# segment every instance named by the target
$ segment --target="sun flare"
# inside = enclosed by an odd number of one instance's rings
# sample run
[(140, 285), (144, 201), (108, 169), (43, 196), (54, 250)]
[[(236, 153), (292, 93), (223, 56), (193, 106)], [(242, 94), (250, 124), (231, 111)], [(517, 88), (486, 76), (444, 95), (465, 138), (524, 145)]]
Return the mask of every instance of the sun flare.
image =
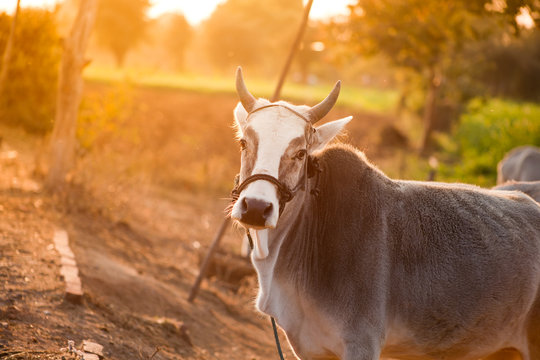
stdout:
[[(148, 13), (148, 17), (155, 18), (165, 13), (174, 12), (182, 13), (193, 26), (197, 24), (209, 17), (216, 7), (221, 3), (225, 2), (225, 0), (200, 0), (196, 1), (184, 0), (151, 0), (151, 6)], [(354, 0), (335, 0), (331, 1), (314, 1), (311, 13), (311, 17), (317, 19), (327, 18), (333, 16), (347, 14), (347, 6)], [(57, 4), (61, 4), (63, 0), (21, 0), (21, 7), (37, 7), (54, 8)], [(0, 3), (0, 11), (6, 11), (10, 13), (14, 10), (16, 4), (16, 0), (2, 0)]]

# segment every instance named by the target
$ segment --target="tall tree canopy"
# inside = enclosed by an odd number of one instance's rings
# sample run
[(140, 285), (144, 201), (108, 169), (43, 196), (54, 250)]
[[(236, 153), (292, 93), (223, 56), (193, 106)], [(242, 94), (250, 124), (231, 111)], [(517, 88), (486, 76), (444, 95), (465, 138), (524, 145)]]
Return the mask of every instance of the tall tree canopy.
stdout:
[(270, 74), (276, 74), (276, 68), (280, 68), (291, 45), (302, 17), (302, 0), (270, 0), (259, 2), (248, 0), (229, 0), (218, 6), (211, 16), (204, 24), (204, 37), (205, 47), (210, 60), (216, 67), (224, 70), (238, 65), (249, 66)]
[(358, 0), (357, 4), (351, 7), (350, 27), (352, 31), (352, 40), (361, 54), (384, 54), (394, 66), (407, 69), (421, 78), (423, 82), (426, 96), (424, 106), (424, 133), (421, 145), (422, 151), (427, 148), (441, 84), (448, 81), (447, 74), (466, 57), (466, 49), (479, 40), (483, 41), (497, 29), (506, 26), (508, 18), (514, 20), (516, 8), (508, 6), (498, 8), (489, 1), (469, 0), (450, 0), (436, 1), (414, 0)]
[(144, 38), (147, 22), (146, 13), (150, 4), (149, 0), (108, 0), (99, 2), (98, 10), (95, 27), (98, 42), (113, 53), (118, 66), (122, 66), (124, 62), (126, 53)]

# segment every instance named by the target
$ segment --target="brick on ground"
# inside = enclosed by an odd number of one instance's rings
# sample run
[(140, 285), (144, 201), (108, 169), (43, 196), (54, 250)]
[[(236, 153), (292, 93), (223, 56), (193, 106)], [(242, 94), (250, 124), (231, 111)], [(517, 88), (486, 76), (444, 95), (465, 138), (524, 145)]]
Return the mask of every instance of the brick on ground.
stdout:
[(88, 353), (95, 354), (99, 356), (103, 356), (103, 346), (97, 343), (88, 340), (84, 340), (83, 343), (83, 351), (87, 352)]
[(55, 247), (60, 256), (61, 267), (60, 272), (63, 277), (66, 286), (65, 293), (65, 299), (70, 302), (75, 303), (81, 303), (83, 294), (81, 281), (79, 276), (79, 272), (74, 255), (69, 246), (69, 240), (67, 232), (64, 230), (56, 230), (54, 236), (54, 241)]

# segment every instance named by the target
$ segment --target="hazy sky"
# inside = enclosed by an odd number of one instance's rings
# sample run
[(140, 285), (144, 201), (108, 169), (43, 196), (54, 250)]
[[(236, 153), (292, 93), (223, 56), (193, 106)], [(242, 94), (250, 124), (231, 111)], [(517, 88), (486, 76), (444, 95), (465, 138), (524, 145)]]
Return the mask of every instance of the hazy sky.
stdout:
[[(175, 11), (183, 13), (191, 24), (195, 25), (209, 16), (217, 5), (226, 0), (151, 0), (152, 5), (149, 14), (152, 18), (166, 12)], [(347, 14), (347, 5), (356, 2), (353, 0), (314, 0), (313, 6), (310, 14), (311, 18), (316, 18), (318, 19), (340, 14)], [(62, 0), (21, 0), (21, 6), (39, 6), (52, 7), (58, 2)], [(15, 8), (16, 0), (0, 0), (0, 11), (6, 11), (10, 12)]]

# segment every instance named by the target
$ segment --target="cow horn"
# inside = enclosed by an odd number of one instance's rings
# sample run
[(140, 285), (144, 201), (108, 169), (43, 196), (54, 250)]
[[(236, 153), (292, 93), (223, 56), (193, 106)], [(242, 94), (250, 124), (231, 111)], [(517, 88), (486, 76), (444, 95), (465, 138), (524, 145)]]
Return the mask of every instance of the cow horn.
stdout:
[(341, 85), (341, 81), (337, 81), (334, 87), (328, 96), (321, 102), (310, 109), (310, 118), (313, 125), (318, 121), (322, 119), (332, 108), (335, 104), (338, 98), (340, 91)]
[(252, 111), (254, 107), (256, 102), (256, 98), (248, 91), (243, 78), (242, 71), (241, 67), (238, 67), (236, 73), (236, 87), (237, 93), (242, 104), (244, 108), (248, 113)]

